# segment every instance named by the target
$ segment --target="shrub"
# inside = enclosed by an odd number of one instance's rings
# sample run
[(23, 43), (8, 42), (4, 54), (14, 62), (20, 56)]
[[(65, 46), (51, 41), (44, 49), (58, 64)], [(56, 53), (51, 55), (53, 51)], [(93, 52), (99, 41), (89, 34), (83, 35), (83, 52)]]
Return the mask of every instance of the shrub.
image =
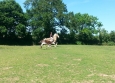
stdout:
[(112, 46), (114, 46), (115, 44), (115, 43), (111, 41), (107, 43), (107, 45)]
[(77, 46), (78, 45), (82, 45), (82, 42), (80, 41), (76, 41)]

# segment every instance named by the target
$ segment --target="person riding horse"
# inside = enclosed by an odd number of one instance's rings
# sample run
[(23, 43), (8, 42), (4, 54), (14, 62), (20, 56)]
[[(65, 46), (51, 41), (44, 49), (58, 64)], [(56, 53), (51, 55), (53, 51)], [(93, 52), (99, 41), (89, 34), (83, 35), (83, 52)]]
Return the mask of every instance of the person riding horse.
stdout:
[(53, 39), (53, 36), (51, 31), (50, 36), (50, 40), (52, 43)]
[(58, 37), (59, 39), (59, 36), (56, 32), (52, 37), (52, 31), (50, 34), (50, 38), (44, 38), (44, 39), (40, 41), (41, 45), (41, 49), (43, 45), (46, 44), (49, 46), (51, 46), (51, 44), (54, 44), (56, 48), (57, 42), (56, 43), (57, 39)]

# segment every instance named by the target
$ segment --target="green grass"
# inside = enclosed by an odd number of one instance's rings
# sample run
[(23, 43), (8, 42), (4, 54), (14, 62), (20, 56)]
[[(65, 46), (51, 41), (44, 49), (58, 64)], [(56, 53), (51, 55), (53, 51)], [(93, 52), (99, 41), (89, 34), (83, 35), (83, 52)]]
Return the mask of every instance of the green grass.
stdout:
[(47, 49), (46, 50), (44, 46), (41, 50), (40, 47), (41, 46), (2, 46), (1, 44), (0, 49), (0, 83), (115, 83), (115, 47), (113, 46), (95, 46), (75, 45), (60, 45), (57, 47), (52, 47)]

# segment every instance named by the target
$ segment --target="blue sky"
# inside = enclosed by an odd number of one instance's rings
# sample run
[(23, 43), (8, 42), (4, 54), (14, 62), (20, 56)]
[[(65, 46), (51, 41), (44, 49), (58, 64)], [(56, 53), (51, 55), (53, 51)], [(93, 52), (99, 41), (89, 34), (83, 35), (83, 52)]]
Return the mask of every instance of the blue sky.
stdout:
[[(105, 28), (108, 32), (109, 30), (109, 32), (113, 30), (115, 31), (115, 0), (64, 0), (62, 1), (66, 4), (68, 11), (68, 12), (72, 12), (77, 13), (79, 12), (83, 14), (85, 13), (89, 13), (87, 14), (92, 15), (98, 18), (101, 23), (102, 21), (103, 27), (101, 28)], [(16, 0), (16, 2), (18, 2), (24, 10), (25, 11), (23, 3), (26, 1), (24, 0)]]

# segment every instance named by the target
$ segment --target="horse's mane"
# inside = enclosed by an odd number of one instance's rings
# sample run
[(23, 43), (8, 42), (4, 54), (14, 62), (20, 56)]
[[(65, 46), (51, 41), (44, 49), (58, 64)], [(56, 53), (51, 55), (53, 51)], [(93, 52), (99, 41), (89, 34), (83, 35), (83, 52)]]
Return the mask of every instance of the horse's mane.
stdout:
[(59, 36), (56, 32), (53, 36), (53, 37), (55, 43), (58, 37), (59, 39)]

